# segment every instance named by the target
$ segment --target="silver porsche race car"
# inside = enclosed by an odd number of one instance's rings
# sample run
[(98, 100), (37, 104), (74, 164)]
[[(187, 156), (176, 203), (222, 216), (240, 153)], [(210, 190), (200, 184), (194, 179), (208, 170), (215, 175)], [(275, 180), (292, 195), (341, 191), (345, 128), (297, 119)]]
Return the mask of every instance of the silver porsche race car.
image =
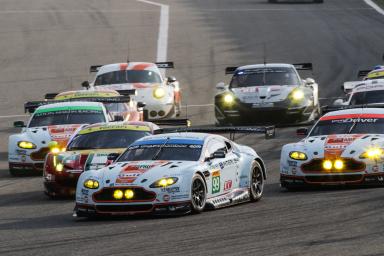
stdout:
[[(87, 217), (97, 215), (127, 215), (152, 213), (157, 215), (172, 214), (198, 213), (208, 208), (214, 209), (235, 204), (246, 201), (257, 201), (262, 197), (264, 184), (267, 173), (266, 168), (261, 158), (252, 148), (238, 144), (222, 136), (204, 133), (180, 132), (148, 136), (135, 142), (112, 164), (102, 169), (86, 171), (81, 174), (77, 185), (74, 215), (78, 217)], [(270, 134), (271, 127), (256, 127), (252, 128), (244, 128), (246, 133), (263, 133)], [(226, 132), (242, 132), (241, 128), (225, 128)], [(112, 154), (108, 159), (115, 158)], [(211, 131), (218, 132), (219, 128)]]
[(304, 123), (311, 122), (320, 116), (320, 109), (318, 97), (318, 86), (313, 79), (309, 78), (305, 80), (301, 79), (297, 70), (312, 70), (312, 63), (305, 63), (303, 64), (261, 64), (238, 67), (230, 67), (226, 68), (226, 74), (233, 74), (230, 84), (226, 85), (222, 82), (216, 85), (218, 91), (215, 97), (215, 114), (218, 125), (240, 125), (263, 124), (281, 124)]

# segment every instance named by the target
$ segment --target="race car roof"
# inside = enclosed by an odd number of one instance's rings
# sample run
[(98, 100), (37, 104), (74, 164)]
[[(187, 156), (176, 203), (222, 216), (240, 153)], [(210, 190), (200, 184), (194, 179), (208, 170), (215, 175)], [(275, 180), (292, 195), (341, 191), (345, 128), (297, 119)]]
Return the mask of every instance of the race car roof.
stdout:
[(384, 67), (382, 68), (373, 70), (368, 73), (367, 76), (368, 79), (372, 79), (379, 78), (384, 76)]
[(237, 70), (237, 71), (242, 70), (252, 69), (268, 67), (282, 67), (293, 68), (295, 67), (291, 64), (275, 63), (269, 63), (265, 64), (255, 64), (243, 66), (238, 67)]
[(334, 111), (328, 113), (322, 116), (320, 119), (321, 120), (328, 117), (335, 116), (341, 116), (357, 114), (363, 114), (361, 115), (368, 114), (377, 114), (384, 115), (384, 108), (352, 108), (354, 109), (349, 109)]
[(353, 94), (354, 92), (371, 91), (380, 90), (384, 90), (384, 79), (377, 79), (373, 80), (366, 80), (357, 85), (353, 88)]
[(41, 106), (36, 109), (35, 113), (42, 110), (46, 110), (51, 109), (63, 107), (76, 107), (80, 109), (85, 109), (91, 107), (96, 109), (102, 111), (104, 108), (103, 104), (98, 102), (88, 102), (76, 101), (72, 101), (70, 102), (66, 102), (54, 103)]
[(166, 139), (173, 140), (184, 140), (197, 141), (204, 142), (207, 137), (212, 136), (217, 136), (219, 135), (215, 135), (203, 133), (181, 132), (183, 133), (171, 133), (161, 134), (144, 137), (137, 141), (138, 143), (144, 141), (156, 141), (161, 140), (165, 141)]
[(97, 73), (98, 75), (110, 72), (122, 70), (149, 70), (153, 71), (157, 73), (160, 73), (159, 69), (155, 63), (143, 62), (130, 62), (128, 63), (117, 63), (104, 65), (100, 67)]
[(88, 97), (111, 97), (121, 95), (117, 91), (109, 89), (99, 89), (95, 90), (79, 90), (62, 92), (55, 96), (53, 100), (59, 100), (72, 99)]

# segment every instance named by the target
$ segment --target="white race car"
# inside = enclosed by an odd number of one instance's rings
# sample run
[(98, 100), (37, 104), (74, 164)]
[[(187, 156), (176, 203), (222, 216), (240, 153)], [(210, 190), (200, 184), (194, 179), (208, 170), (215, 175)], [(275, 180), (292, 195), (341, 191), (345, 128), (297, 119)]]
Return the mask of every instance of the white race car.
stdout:
[[(384, 185), (384, 109), (380, 108), (353, 108), (328, 113), (320, 118), (311, 130), (306, 138), (296, 143), (284, 145), (281, 152), (280, 173), (281, 186), (290, 189), (305, 185), (346, 185), (353, 184), (358, 185), (362, 184), (369, 185)], [(299, 128), (297, 134), (307, 134), (306, 128)]]
[[(96, 102), (64, 102), (45, 105), (38, 107), (34, 112), (26, 126), (21, 120), (14, 123), (14, 127), (22, 127), (21, 133), (9, 136), (8, 152), (9, 170), (12, 175), (35, 173), (41, 173), (43, 169), (44, 161), (47, 154), (50, 150), (50, 141), (56, 141), (62, 149), (65, 147), (67, 142), (76, 131), (84, 124), (90, 124), (104, 122), (108, 122), (108, 114), (103, 104)], [(26, 103), (27, 108), (35, 108), (36, 105)]]
[[(237, 144), (221, 136), (203, 133), (182, 132), (148, 136), (141, 139), (132, 144), (113, 164), (97, 171), (90, 170), (82, 173), (77, 184), (75, 209), (74, 216), (81, 217), (87, 217), (95, 215), (126, 215), (150, 213), (155, 214), (182, 214), (192, 212), (198, 213), (207, 208), (213, 209), (251, 200), (256, 201), (262, 197), (264, 182), (267, 173), (263, 161), (252, 148)], [(247, 132), (254, 133), (268, 133), (268, 128), (247, 128)], [(233, 130), (240, 131), (240, 128), (228, 128), (229, 132)]]
[[(363, 77), (363, 81), (367, 81), (379, 79), (384, 79), (384, 66), (380, 65), (376, 65), (372, 70), (360, 70), (358, 73), (358, 77)], [(342, 88), (346, 94), (349, 94), (351, 90), (362, 83), (362, 81), (346, 81), (342, 86)]]
[(128, 63), (118, 63), (99, 66), (91, 66), (91, 72), (97, 72), (94, 81), (90, 84), (86, 81), (82, 83), (84, 87), (94, 86), (95, 87), (102, 87), (117, 90), (126, 90), (135, 89), (137, 93), (135, 100), (146, 104), (145, 109), (148, 114), (148, 119), (160, 119), (176, 117), (180, 115), (181, 107), (181, 94), (179, 84), (175, 77), (168, 77), (166, 80), (158, 68), (173, 68), (173, 63), (171, 62), (154, 63), (138, 62), (130, 62)]
[(312, 70), (312, 63), (304, 63), (302, 64), (260, 64), (237, 67), (226, 67), (226, 74), (233, 74), (230, 84), (226, 85), (222, 82), (216, 85), (218, 91), (215, 97), (215, 115), (219, 125), (237, 125), (266, 124), (280, 124), (305, 123), (314, 121), (320, 114), (320, 109), (318, 97), (318, 86), (313, 79), (309, 78), (305, 80), (301, 79), (297, 70)]

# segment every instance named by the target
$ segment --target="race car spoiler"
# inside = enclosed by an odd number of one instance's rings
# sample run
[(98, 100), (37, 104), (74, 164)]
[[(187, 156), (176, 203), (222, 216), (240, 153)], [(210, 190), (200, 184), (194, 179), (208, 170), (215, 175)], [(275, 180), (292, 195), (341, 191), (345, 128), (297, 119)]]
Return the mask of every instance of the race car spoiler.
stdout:
[[(155, 62), (154, 64), (159, 68), (174, 68), (174, 62)], [(90, 73), (93, 73), (98, 72), (103, 65), (94, 65), (90, 66)]]
[[(132, 89), (128, 90), (114, 90), (117, 91), (120, 95), (125, 96), (135, 95), (137, 94), (136, 89)], [(45, 93), (44, 99), (48, 100), (52, 100), (60, 93), (47, 93), (46, 95)], [(91, 98), (89, 97), (81, 97), (81, 94), (79, 94), (79, 97), (73, 98), (73, 100), (78, 99), (80, 100), (84, 98)], [(83, 91), (86, 92), (88, 91)], [(96, 90), (95, 92), (97, 92)]]
[(270, 139), (275, 137), (275, 126), (265, 126), (263, 127), (198, 127), (176, 128), (166, 128), (160, 129), (155, 131), (155, 134), (159, 134), (175, 132), (199, 132), (203, 133), (224, 134), (230, 134), (230, 140), (234, 140), (236, 134), (265, 134), (265, 139)]
[(368, 75), (372, 70), (359, 70), (358, 73), (358, 75), (356, 76), (360, 77), (364, 77)]
[(25, 112), (32, 113), (36, 110), (35, 109), (41, 106), (51, 104), (63, 102), (72, 102), (79, 101), (81, 102), (86, 101), (90, 102), (111, 103), (126, 103), (130, 102), (130, 97), (128, 96), (116, 96), (114, 97), (93, 97), (85, 98), (87, 97), (82, 98), (78, 98), (61, 100), (54, 100), (34, 101), (27, 102), (24, 104), (24, 108)]
[(189, 119), (160, 119), (158, 120), (148, 120), (148, 121), (156, 124), (162, 126), (184, 126), (189, 127), (191, 123)]
[(384, 103), (372, 103), (370, 104), (349, 105), (336, 105), (324, 106), (320, 109), (322, 109), (322, 114), (323, 114), (334, 111), (349, 109), (362, 108), (384, 108)]

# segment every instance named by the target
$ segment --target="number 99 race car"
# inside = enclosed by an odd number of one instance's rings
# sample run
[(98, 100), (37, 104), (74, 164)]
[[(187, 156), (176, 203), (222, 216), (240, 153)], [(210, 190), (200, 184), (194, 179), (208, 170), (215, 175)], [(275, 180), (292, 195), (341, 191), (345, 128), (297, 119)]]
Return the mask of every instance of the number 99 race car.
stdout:
[(174, 68), (173, 62), (150, 63), (142, 62), (131, 62), (127, 63), (118, 63), (99, 66), (91, 66), (91, 72), (97, 72), (95, 79), (90, 85), (87, 81), (83, 82), (83, 87), (90, 87), (88, 86), (107, 88), (117, 90), (128, 90), (135, 89), (138, 94), (134, 97), (136, 101), (144, 102), (146, 104), (145, 109), (149, 116), (144, 119), (157, 119), (172, 118), (180, 115), (181, 107), (181, 94), (179, 84), (175, 77), (163, 78), (159, 68)]
[[(288, 144), (283, 146), (281, 154), (280, 171), (281, 186), (290, 189), (302, 186), (337, 185), (384, 185), (384, 109), (380, 108), (353, 108), (351, 109), (341, 110), (328, 113), (321, 117), (311, 130), (306, 138), (297, 143)], [(305, 128), (298, 129), (298, 134), (306, 134), (307, 132)]]
[(287, 64), (261, 64), (238, 67), (229, 67), (225, 70), (227, 74), (233, 74), (230, 84), (219, 83), (216, 87), (218, 91), (215, 97), (215, 114), (218, 125), (241, 125), (264, 124), (282, 124), (305, 123), (314, 121), (320, 114), (320, 110), (318, 98), (318, 86), (313, 79), (309, 78), (305, 80), (301, 80), (297, 70), (312, 70), (312, 63), (289, 65)]
[[(96, 171), (90, 170), (81, 174), (77, 186), (74, 216), (81, 217), (87, 217), (97, 215), (113, 215), (154, 214), (158, 215), (169, 214), (183, 214), (193, 212), (198, 213), (207, 208), (218, 208), (246, 201), (257, 201), (262, 197), (264, 181), (267, 175), (265, 166), (262, 160), (253, 149), (236, 143), (221, 136), (203, 133), (182, 132), (148, 136), (141, 139), (132, 144), (112, 165)], [(269, 133), (271, 128), (248, 128), (244, 131), (252, 133)], [(224, 132), (242, 132), (241, 128), (227, 128)], [(221, 130), (206, 129), (198, 129), (198, 131), (217, 132)], [(193, 129), (179, 129), (179, 131), (197, 131)]]

